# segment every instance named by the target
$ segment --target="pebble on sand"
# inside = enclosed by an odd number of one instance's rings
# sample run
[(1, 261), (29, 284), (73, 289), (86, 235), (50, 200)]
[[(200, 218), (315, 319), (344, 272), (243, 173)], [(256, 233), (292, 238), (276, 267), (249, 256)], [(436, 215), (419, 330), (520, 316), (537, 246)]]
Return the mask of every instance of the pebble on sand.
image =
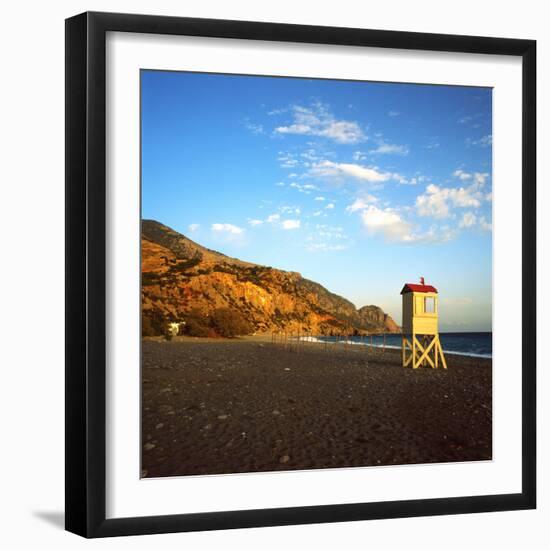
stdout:
[(290, 460), (290, 456), (288, 455), (284, 455), (280, 457), (279, 462), (282, 464), (288, 463)]
[(147, 451), (151, 450), (157, 446), (153, 443), (147, 443), (144, 445), (144, 449)]

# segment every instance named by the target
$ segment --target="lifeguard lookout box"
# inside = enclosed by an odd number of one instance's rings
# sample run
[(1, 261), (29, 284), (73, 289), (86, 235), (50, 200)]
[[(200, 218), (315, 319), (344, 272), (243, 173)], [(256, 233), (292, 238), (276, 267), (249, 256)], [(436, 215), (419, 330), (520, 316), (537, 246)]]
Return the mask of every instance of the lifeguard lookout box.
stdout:
[(430, 285), (426, 285), (422, 276), (420, 284), (406, 283), (401, 291), (402, 299), (402, 359), (404, 368), (411, 365), (413, 369), (428, 365), (434, 368), (438, 368), (440, 363), (446, 370), (447, 366), (440, 342), (438, 331), (438, 293), (436, 288)]

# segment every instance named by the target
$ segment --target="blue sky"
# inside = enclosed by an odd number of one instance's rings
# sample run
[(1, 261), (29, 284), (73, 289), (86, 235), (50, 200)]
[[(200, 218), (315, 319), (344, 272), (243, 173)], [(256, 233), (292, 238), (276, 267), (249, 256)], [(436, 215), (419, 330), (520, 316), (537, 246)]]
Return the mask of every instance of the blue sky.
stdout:
[(234, 257), (282, 269), (296, 271), (361, 306), (376, 303), (401, 322), (400, 290), (405, 282), (416, 282), (421, 275), (440, 291), (440, 330), (445, 331), (491, 330), (492, 289), (492, 90), (479, 88), (170, 72), (142, 71), (142, 217), (160, 221), (201, 244)]

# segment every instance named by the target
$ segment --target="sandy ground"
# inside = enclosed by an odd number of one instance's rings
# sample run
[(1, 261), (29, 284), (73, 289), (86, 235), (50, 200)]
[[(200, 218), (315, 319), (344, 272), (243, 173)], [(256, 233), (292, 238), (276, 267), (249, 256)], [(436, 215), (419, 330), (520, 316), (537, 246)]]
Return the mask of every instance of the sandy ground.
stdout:
[(318, 344), (303, 345), (299, 352), (271, 344), (269, 336), (229, 340), (177, 338), (170, 342), (154, 339), (144, 339), (142, 374), (142, 477), (152, 477), (439, 462), (485, 460), (492, 458), (491, 360), (447, 355), (448, 369), (405, 369), (400, 367), (400, 351), (369, 349), (359, 346), (335, 349)]

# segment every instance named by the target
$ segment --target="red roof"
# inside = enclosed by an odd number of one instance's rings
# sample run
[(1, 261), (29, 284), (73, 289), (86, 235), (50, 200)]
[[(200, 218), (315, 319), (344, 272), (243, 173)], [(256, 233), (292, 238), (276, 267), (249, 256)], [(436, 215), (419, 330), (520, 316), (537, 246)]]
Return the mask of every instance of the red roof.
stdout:
[(437, 293), (437, 289), (431, 285), (416, 284), (410, 283), (406, 283), (401, 291), (401, 295), (402, 294), (410, 292), (422, 292), (426, 293), (430, 292)]

